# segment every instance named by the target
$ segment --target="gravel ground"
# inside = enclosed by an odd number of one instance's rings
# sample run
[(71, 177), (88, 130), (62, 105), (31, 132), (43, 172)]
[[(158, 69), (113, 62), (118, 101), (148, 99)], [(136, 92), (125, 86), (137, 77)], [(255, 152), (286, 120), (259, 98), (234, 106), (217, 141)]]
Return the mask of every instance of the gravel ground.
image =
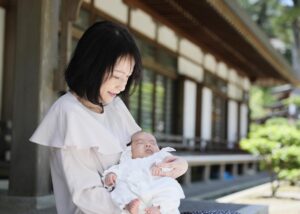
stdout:
[(224, 197), (217, 199), (218, 202), (245, 204), (269, 205), (269, 214), (300, 214), (300, 186), (290, 186), (286, 184), (282, 184), (277, 193), (275, 197), (270, 197), (271, 194), (270, 183), (262, 185), (252, 188)]

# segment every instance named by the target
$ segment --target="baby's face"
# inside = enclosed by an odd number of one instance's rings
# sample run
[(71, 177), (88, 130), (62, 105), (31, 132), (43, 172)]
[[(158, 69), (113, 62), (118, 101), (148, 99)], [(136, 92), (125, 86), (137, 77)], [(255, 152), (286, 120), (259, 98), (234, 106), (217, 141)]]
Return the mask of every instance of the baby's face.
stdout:
[(159, 151), (159, 148), (157, 144), (156, 140), (154, 136), (148, 133), (142, 132), (135, 134), (132, 138), (132, 145), (131, 143), (132, 151), (132, 158), (140, 158), (147, 157)]

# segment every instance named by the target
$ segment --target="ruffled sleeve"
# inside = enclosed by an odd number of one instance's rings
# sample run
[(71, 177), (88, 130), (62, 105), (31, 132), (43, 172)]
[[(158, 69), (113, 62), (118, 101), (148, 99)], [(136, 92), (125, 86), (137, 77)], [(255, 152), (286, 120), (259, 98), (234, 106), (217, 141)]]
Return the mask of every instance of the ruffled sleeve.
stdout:
[(100, 154), (111, 154), (118, 153), (122, 151), (119, 140), (112, 135), (111, 131), (97, 120), (96, 120), (94, 115), (84, 109), (77, 103), (72, 100), (61, 98), (50, 109), (47, 114), (30, 139), (33, 142), (42, 145), (52, 147), (65, 149), (69, 147), (80, 149), (96, 148)]

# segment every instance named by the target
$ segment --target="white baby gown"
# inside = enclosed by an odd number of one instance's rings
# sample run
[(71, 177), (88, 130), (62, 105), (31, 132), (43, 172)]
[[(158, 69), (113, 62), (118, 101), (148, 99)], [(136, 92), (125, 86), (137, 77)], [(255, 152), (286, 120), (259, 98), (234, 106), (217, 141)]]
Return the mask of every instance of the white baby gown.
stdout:
[[(127, 149), (121, 156), (121, 160), (119, 165), (115, 165), (104, 172), (104, 176), (111, 172), (117, 173), (117, 178), (115, 188), (111, 193), (112, 199), (122, 211), (126, 205), (134, 199), (139, 198), (141, 201), (139, 208), (139, 214), (145, 214), (144, 209), (152, 206), (159, 206), (161, 214), (175, 214), (179, 213), (178, 208), (180, 204), (180, 199), (185, 197), (181, 187), (177, 180), (169, 177), (152, 176), (150, 170), (150, 169), (153, 164), (161, 162), (164, 158), (171, 155), (168, 151), (175, 151), (173, 148), (167, 147), (148, 157), (144, 158), (139, 158), (133, 159), (128, 157), (129, 151), (131, 157), (131, 151)], [(129, 213), (125, 209), (122, 213)]]

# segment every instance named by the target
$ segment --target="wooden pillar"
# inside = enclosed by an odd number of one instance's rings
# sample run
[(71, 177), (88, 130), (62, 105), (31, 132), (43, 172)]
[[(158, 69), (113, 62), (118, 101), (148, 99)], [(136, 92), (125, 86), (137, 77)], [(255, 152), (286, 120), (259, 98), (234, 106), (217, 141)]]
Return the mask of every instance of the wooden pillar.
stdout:
[(225, 166), (226, 165), (221, 163), (220, 165), (219, 174), (219, 178), (220, 180), (224, 180)]
[(184, 185), (188, 185), (187, 186), (191, 185), (191, 180), (192, 174), (191, 176), (192, 171), (190, 166), (187, 171), (184, 175), (183, 180)]
[(9, 195), (13, 196), (28, 197), (33, 198), (50, 194), (50, 176), (48, 150), (46, 147), (38, 146), (28, 141), (33, 132), (53, 101), (56, 97), (53, 91), (52, 85), (53, 77), (53, 72), (57, 67), (58, 26), (59, 24), (59, 0), (28, 0), (24, 1), (17, 1), (15, 53), (14, 83), (13, 104), (13, 131), (12, 158), (10, 170), (9, 187)]
[(232, 174), (234, 178), (238, 176), (238, 164), (237, 163), (233, 163), (232, 166)]
[(16, 47), (15, 49), (16, 33), (16, 22), (17, 14), (16, 16), (17, 10), (16, 6), (17, 4), (17, 0), (11, 0), (6, 3), (5, 12), (6, 10), (5, 33), (4, 57), (3, 80), (2, 84), (3, 89), (2, 98), (2, 105), (1, 120), (7, 122), (12, 123), (12, 117), (13, 95), (14, 83), (15, 61), (15, 55)]
[(204, 168), (204, 182), (209, 182), (210, 180), (211, 165), (205, 165)]
[(66, 87), (64, 79), (64, 72), (68, 63), (70, 59), (72, 47), (72, 22), (74, 22), (78, 16), (80, 7), (83, 1), (84, 0), (62, 0), (61, 3), (61, 23), (60, 40), (59, 57), (60, 55), (59, 66), (55, 71), (53, 84), (54, 90), (58, 91), (62, 91), (66, 89)]
[(243, 165), (243, 170), (242, 174), (244, 175), (248, 173), (248, 162), (244, 162)]

